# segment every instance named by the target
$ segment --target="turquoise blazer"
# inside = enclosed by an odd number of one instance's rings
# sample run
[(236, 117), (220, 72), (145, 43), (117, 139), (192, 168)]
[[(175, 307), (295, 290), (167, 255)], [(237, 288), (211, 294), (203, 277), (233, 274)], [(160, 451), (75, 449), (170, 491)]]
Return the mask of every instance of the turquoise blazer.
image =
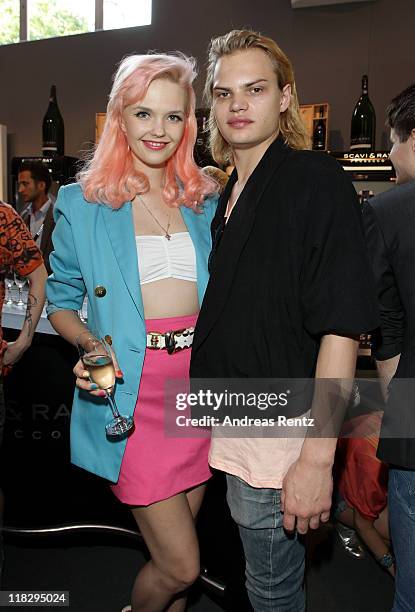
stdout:
[[(116, 399), (121, 415), (132, 415), (136, 402), (146, 347), (146, 334), (131, 203), (127, 202), (118, 210), (105, 205), (86, 202), (79, 184), (72, 184), (61, 188), (54, 209), (56, 226), (53, 235), (54, 250), (50, 258), (52, 273), (47, 282), (48, 315), (60, 310), (80, 310), (86, 294), (88, 298), (88, 327), (104, 335), (110, 334), (124, 379), (116, 384)], [(71, 461), (76, 465), (114, 482), (118, 479), (120, 467), (127, 440), (106, 438), (105, 426), (113, 417), (106, 399), (97, 398), (75, 388), (71, 420)], [(181, 212), (196, 251), (197, 282), (199, 301), (201, 305), (208, 280), (207, 260), (211, 249), (210, 225), (216, 209), (217, 196), (205, 201), (200, 214), (183, 206)], [(94, 291), (97, 286), (105, 286), (106, 292), (103, 297), (97, 297)]]

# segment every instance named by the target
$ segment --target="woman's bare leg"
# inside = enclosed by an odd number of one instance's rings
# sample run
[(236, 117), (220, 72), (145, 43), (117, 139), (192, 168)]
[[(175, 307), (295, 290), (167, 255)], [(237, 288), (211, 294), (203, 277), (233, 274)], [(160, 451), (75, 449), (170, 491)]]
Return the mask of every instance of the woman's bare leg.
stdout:
[[(386, 554), (389, 553), (389, 548), (374, 525), (374, 521), (364, 517), (354, 508), (354, 519), (355, 527), (359, 535), (369, 549), (372, 553), (374, 557), (378, 560)], [(395, 569), (393, 565), (387, 570), (393, 577), (395, 574)]]
[[(205, 490), (205, 485), (196, 488), (190, 491), (186, 494), (192, 515), (195, 521), (199, 511), (203, 498)], [(187, 590), (183, 593), (179, 593), (166, 610), (166, 612), (182, 612), (185, 610), (187, 599)]]
[(166, 610), (170, 612), (181, 612), (185, 609), (186, 599), (182, 594), (197, 578), (200, 570), (199, 561), (199, 549), (194, 520), (202, 502), (205, 486), (204, 484), (187, 493), (182, 493), (147, 507), (135, 507), (132, 512), (151, 555), (151, 560), (141, 569), (134, 583), (132, 595), (132, 612), (160, 612)]
[(349, 507), (346, 508), (346, 509), (339, 514), (336, 518), (336, 520), (345, 525), (349, 527), (355, 528), (354, 527), (354, 522), (353, 509)]
[(376, 529), (383, 539), (388, 546), (390, 546), (390, 541), (389, 520), (388, 507), (386, 506), (382, 511), (377, 519), (375, 520), (374, 525)]

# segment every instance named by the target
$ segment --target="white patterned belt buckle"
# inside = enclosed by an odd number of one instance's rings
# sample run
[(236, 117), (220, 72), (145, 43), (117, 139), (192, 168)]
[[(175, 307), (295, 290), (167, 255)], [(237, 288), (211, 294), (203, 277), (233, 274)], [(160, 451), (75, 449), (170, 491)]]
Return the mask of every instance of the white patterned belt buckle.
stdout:
[(149, 332), (147, 335), (147, 348), (153, 349), (157, 350), (162, 348), (161, 344), (161, 340), (163, 336), (164, 335), (159, 332)]
[(147, 332), (147, 348), (155, 350), (161, 349), (165, 349), (169, 355), (173, 354), (184, 349), (191, 348), (193, 340), (194, 328), (183, 328), (185, 329), (174, 330), (163, 333), (157, 332)]

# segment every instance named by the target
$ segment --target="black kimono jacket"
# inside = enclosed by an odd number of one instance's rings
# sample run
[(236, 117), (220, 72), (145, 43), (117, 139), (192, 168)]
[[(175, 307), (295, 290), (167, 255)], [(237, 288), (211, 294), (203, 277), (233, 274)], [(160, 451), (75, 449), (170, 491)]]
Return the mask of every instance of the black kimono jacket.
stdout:
[(364, 240), (360, 210), (355, 190), (338, 162), (326, 154), (308, 151), (294, 151), (279, 137), (271, 144), (249, 179), (225, 228), (223, 221), (226, 204), (238, 174), (234, 171), (221, 198), (211, 227), (214, 244), (210, 264), (211, 277), (205, 294), (194, 337), (190, 372), (192, 378), (306, 378), (314, 376), (320, 340), (324, 334), (352, 335), (370, 331), (378, 326), (378, 314), (373, 280)]
[(363, 217), (369, 251), (371, 256), (380, 308), (381, 322), (381, 330), (375, 352), (375, 357), (381, 361), (401, 354), (398, 367), (390, 386), (388, 402), (382, 424), (381, 437), (378, 449), (378, 456), (385, 461), (398, 466), (415, 469), (415, 180), (396, 187), (372, 199), (365, 207)]

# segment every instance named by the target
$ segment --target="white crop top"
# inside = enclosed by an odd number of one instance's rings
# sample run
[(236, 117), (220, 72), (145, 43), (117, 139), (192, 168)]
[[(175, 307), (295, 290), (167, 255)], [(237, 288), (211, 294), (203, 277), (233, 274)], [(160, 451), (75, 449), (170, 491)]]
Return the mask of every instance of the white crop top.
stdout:
[(189, 281), (196, 282), (197, 278), (196, 273), (196, 255), (193, 243), (188, 232), (179, 232), (171, 235), (171, 239), (167, 240), (165, 236), (156, 236), (152, 235), (136, 236), (136, 242), (138, 263), (140, 279), (140, 284), (144, 284), (168, 278), (174, 278)]

